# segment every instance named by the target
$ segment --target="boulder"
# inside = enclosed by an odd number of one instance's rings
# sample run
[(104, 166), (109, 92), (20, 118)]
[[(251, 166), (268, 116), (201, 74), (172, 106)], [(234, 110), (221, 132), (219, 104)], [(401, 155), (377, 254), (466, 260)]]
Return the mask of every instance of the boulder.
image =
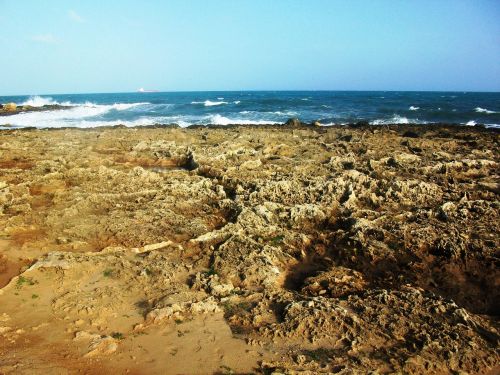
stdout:
[(301, 121), (297, 118), (291, 118), (286, 121), (285, 126), (295, 127), (299, 127), (303, 125), (302, 124)]
[(3, 109), (6, 111), (16, 111), (17, 107), (18, 106), (14, 103), (9, 103), (5, 104)]
[(402, 137), (409, 138), (419, 138), (419, 134), (415, 132), (411, 131), (405, 131), (407, 132), (403, 133)]
[(316, 127), (320, 127), (321, 125), (321, 123), (317, 120), (315, 120), (311, 122), (310, 126)]

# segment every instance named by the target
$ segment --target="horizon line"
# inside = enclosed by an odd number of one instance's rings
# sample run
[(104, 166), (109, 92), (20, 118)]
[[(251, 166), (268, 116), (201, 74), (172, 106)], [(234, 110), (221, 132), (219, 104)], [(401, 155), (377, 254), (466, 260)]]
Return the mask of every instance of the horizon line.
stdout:
[(480, 91), (458, 90), (354, 90), (332, 89), (318, 89), (320, 90), (308, 89), (303, 90), (297, 89), (279, 89), (275, 90), (267, 89), (262, 90), (256, 89), (250, 89), (246, 90), (176, 90), (164, 91), (160, 90), (154, 91), (122, 91), (110, 92), (106, 91), (100, 92), (84, 92), (64, 93), (22, 94), (14, 94), (0, 95), (0, 97), (31, 96), (65, 95), (85, 95), (108, 94), (139, 94), (144, 95), (153, 94), (176, 93), (191, 93), (214, 92), (226, 92), (224, 93), (233, 92), (407, 92), (430, 93), (500, 93), (500, 91)]

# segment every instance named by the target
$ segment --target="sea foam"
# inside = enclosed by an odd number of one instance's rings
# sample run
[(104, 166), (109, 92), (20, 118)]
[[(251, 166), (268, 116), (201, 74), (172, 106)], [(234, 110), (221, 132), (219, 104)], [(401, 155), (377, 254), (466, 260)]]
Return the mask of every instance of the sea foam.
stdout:
[(61, 105), (70, 106), (72, 102), (66, 102), (60, 103), (56, 101), (54, 101), (51, 97), (31, 96), (29, 99), (19, 105), (23, 105), (35, 107), (41, 107), (47, 105)]
[(415, 119), (409, 119), (405, 117), (398, 115), (394, 115), (392, 118), (388, 119), (378, 119), (371, 122), (369, 122), (373, 125), (377, 125), (396, 124), (404, 124), (415, 123), (419, 123), (419, 120)]
[(416, 111), (420, 109), (420, 107), (414, 106), (410, 106), (409, 109), (411, 111)]
[(249, 124), (260, 125), (273, 124), (278, 122), (271, 120), (264, 120), (266, 119), (259, 120), (237, 119), (228, 118), (223, 116), (219, 114), (215, 114), (207, 117), (205, 123), (217, 125), (228, 125), (233, 124), (244, 125)]
[(216, 106), (226, 104), (228, 104), (228, 102), (222, 101), (214, 101), (206, 100), (202, 102), (196, 101), (191, 102), (191, 104), (205, 104), (203, 105), (207, 107), (212, 106)]
[(475, 112), (480, 113), (493, 114), (498, 112), (494, 111), (493, 111), (479, 107), (476, 107), (475, 110)]
[[(69, 126), (74, 127), (88, 127), (84, 120), (97, 116), (100, 116), (112, 110), (119, 111), (123, 111), (135, 107), (150, 104), (146, 102), (134, 103), (116, 103), (111, 105), (95, 104), (91, 102), (84, 102), (86, 103), (73, 104), (67, 109), (33, 112), (26, 112), (4, 117), (0, 119), (1, 124), (8, 124), (23, 127), (32, 126), (44, 128), (61, 127)], [(111, 124), (119, 124), (121, 120), (114, 120)], [(94, 126), (100, 126), (101, 122), (97, 121), (98, 125)], [(58, 103), (53, 101), (53, 104)], [(110, 125), (108, 123), (103, 125)], [(42, 104), (42, 106), (47, 104)]]

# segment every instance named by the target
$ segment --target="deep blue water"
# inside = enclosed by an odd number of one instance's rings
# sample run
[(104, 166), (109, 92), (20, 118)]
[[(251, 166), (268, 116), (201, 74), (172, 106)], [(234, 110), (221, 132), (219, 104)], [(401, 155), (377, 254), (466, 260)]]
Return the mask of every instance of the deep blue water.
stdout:
[(27, 113), (4, 117), (0, 117), (0, 124), (10, 124), (14, 126), (59, 127), (63, 126), (86, 127), (121, 124), (126, 126), (175, 123), (185, 127), (191, 124), (257, 124), (282, 123), (291, 117), (297, 117), (306, 123), (318, 119), (323, 125), (340, 124), (365, 120), (375, 125), (390, 123), (429, 123), (444, 122), (468, 125), (481, 124), (498, 127), (500, 123), (500, 93), (442, 92), (398, 92), (376, 91), (365, 92), (343, 91), (279, 91), (273, 92), (243, 91), (241, 92), (192, 92), (81, 94), (26, 96), (0, 96), (0, 103), (13, 102), (20, 104), (42, 105), (58, 103), (74, 107), (65, 110)]

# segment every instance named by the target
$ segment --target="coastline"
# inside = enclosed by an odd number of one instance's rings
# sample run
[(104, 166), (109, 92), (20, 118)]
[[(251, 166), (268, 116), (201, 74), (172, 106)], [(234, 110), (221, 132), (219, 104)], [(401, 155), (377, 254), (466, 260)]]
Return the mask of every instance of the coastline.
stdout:
[(490, 131), (495, 133), (500, 131), (500, 127), (496, 126), (490, 126), (480, 123), (473, 125), (468, 125), (459, 123), (439, 122), (421, 124), (423, 123), (391, 123), (375, 125), (362, 121), (342, 124), (320, 125), (316, 126), (308, 123), (303, 123), (299, 126), (290, 126), (285, 123), (263, 124), (230, 124), (224, 125), (207, 123), (205, 124), (194, 124), (186, 126), (181, 126), (175, 123), (166, 124), (162, 123), (130, 126), (118, 123), (113, 125), (108, 125), (89, 127), (74, 127), (70, 126), (62, 127), (45, 127), (27, 126), (19, 127), (8, 124), (4, 125), (0, 125), (0, 132), (17, 130), (28, 131), (38, 130), (45, 131), (72, 130), (79, 131), (86, 131), (120, 129), (184, 129), (188, 130), (205, 129), (233, 129), (237, 128), (260, 129), (281, 129), (285, 130), (290, 129), (310, 129), (321, 132), (330, 129), (355, 129), (370, 130), (383, 128), (398, 131), (406, 131), (417, 130), (424, 133), (434, 129), (451, 129), (451, 131), (457, 131), (460, 129), (471, 129), (471, 131)]
[(228, 367), (234, 372), (267, 371), (365, 371), (377, 369), (415, 373), (464, 371), (478, 374), (499, 366), (498, 281), (499, 186), (498, 169), (500, 158), (498, 129), (444, 124), (377, 125), (353, 124), (327, 127), (266, 125), (96, 127), (92, 128), (3, 129), (0, 133), (0, 183), (1, 221), (0, 268), (14, 277), (0, 290), (0, 340), (1, 372), (37, 369), (157, 373), (168, 368), (172, 373), (215, 372)]

